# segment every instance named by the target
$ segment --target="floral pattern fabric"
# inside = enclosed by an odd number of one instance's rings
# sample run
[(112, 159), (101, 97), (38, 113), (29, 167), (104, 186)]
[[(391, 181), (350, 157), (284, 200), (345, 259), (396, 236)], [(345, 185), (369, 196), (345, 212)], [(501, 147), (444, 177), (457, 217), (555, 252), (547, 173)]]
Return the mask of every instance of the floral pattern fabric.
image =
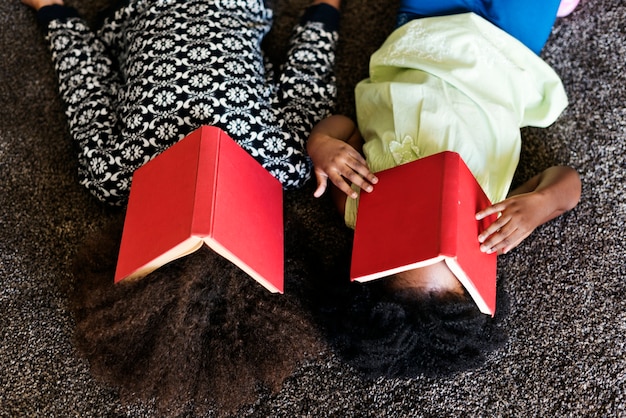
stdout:
[(261, 42), (271, 28), (272, 13), (261, 0), (151, 0), (131, 1), (108, 18), (97, 32), (93, 32), (81, 18), (54, 19), (48, 26), (48, 36), (71, 133), (79, 149), (79, 171), (81, 183), (102, 201), (117, 205), (125, 204), (133, 171), (201, 125), (214, 125), (224, 130), (281, 182), (286, 189), (301, 187), (311, 175), (311, 164), (305, 152), (305, 142), (313, 125), (331, 113), (336, 94), (335, 78), (333, 71), (337, 33), (318, 21), (302, 22), (294, 29), (286, 61), (275, 73), (261, 51)]

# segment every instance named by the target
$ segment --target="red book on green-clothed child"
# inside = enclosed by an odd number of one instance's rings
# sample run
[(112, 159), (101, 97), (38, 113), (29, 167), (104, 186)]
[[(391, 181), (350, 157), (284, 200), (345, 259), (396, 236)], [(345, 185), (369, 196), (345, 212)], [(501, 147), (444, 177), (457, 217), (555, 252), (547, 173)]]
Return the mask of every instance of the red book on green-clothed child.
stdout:
[(232, 262), (272, 292), (283, 292), (284, 272), (283, 201), (282, 185), (254, 159), (222, 130), (215, 127), (203, 126), (187, 136), (138, 169), (133, 175), (114, 281), (143, 277), (166, 263), (189, 254), (205, 245)]
[(494, 316), (496, 301), (496, 254), (481, 253), (477, 236), (484, 228), (496, 219), (495, 215), (480, 221), (474, 217), (477, 212), (491, 205), (489, 200), (458, 153), (446, 151), (376, 173), (379, 180), (372, 193), (361, 193), (356, 222), (351, 267), (351, 280), (367, 281), (438, 262), (443, 260), (463, 285), (483, 313)]

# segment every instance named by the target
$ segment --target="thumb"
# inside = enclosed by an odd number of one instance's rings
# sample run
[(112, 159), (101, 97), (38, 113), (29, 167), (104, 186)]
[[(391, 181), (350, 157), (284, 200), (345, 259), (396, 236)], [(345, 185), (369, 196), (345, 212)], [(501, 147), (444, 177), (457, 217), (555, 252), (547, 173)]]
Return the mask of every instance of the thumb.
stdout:
[(317, 187), (315, 191), (314, 192), (314, 197), (318, 198), (323, 195), (327, 187), (328, 176), (323, 172), (315, 170), (315, 174), (317, 182)]

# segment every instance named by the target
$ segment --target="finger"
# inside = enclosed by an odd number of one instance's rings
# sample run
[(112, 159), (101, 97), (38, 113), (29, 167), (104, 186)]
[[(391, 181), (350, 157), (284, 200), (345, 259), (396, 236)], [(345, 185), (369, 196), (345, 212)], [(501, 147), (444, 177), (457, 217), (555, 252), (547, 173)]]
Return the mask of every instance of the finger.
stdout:
[(501, 235), (499, 241), (491, 246), (486, 252), (491, 253), (497, 252), (499, 254), (504, 254), (508, 253), (511, 249), (515, 248), (523, 239), (517, 232), (519, 231), (514, 231), (514, 233), (507, 236)]
[(484, 209), (475, 214), (477, 220), (481, 220), (494, 214), (498, 214), (504, 210), (506, 206), (502, 204), (496, 204)]
[(377, 183), (378, 179), (369, 169), (366, 162), (360, 154), (357, 153), (348, 155), (343, 166), (343, 170), (341, 170), (341, 175), (355, 184), (368, 192), (372, 192), (372, 185)]
[(358, 197), (358, 193), (352, 189), (350, 185), (340, 173), (331, 173), (329, 177), (333, 184), (349, 197), (355, 199)]
[(510, 221), (510, 217), (506, 216), (502, 216), (497, 219), (492, 223), (483, 231), (478, 235), (478, 241), (483, 243), (494, 234), (495, 234), (503, 228), (504, 228), (506, 224)]
[(488, 240), (481, 244), (480, 249), (483, 252), (489, 254), (496, 252), (501, 253), (503, 248), (505, 245), (506, 239), (504, 235), (498, 232), (490, 236)]
[(508, 224), (500, 229), (489, 237), (490, 238), (481, 245), (481, 251), (488, 253), (496, 252), (500, 254), (505, 254), (517, 245), (524, 238), (520, 238), (521, 234), (517, 227), (510, 226), (510, 224)]
[(318, 198), (323, 195), (327, 187), (327, 175), (321, 172), (315, 171), (316, 178), (317, 182), (317, 187), (315, 191), (314, 192), (314, 197)]
[(513, 235), (512, 233), (503, 244), (501, 247), (501, 253), (505, 254), (509, 252), (516, 247), (524, 240), (530, 235), (531, 231), (524, 232), (518, 228)]
[(348, 166), (362, 178), (372, 185), (377, 183), (378, 179), (375, 174), (372, 173), (366, 163), (363, 159), (363, 162), (357, 161)]
[(369, 193), (373, 191), (373, 186), (368, 180), (363, 178), (359, 174), (354, 172), (350, 172), (343, 176), (351, 183), (356, 185), (357, 186), (361, 189)]

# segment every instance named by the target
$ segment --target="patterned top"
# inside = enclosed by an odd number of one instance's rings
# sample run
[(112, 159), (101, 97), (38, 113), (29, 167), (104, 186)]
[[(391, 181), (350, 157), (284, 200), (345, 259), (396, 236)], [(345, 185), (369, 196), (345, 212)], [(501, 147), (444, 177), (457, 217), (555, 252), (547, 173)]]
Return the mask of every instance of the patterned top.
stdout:
[[(567, 105), (567, 98), (559, 76), (542, 60), (517, 40), (482, 18), (472, 13), (451, 16), (427, 18), (414, 20), (396, 30), (370, 59), (370, 77), (357, 85), (356, 96), (358, 125), (365, 142), (363, 150), (371, 170), (376, 172), (447, 150), (458, 152), (470, 169), (492, 202), (498, 202), (506, 198), (518, 162), (521, 145), (521, 126), (545, 127), (553, 123)], [(346, 207), (346, 223), (354, 226), (357, 202), (349, 198)]]
[(285, 63), (276, 74), (262, 52), (260, 44), (272, 25), (272, 11), (266, 8), (262, 0), (131, 0), (108, 17), (98, 31), (94, 33), (80, 17), (53, 18), (48, 24), (48, 37), (72, 136), (79, 149), (79, 171), (81, 183), (102, 201), (118, 205), (125, 204), (133, 171), (201, 125), (213, 125), (223, 129), (288, 188), (301, 187), (310, 176), (311, 165), (305, 151), (305, 142), (313, 125), (331, 113), (337, 91), (333, 71), (337, 33), (338, 12), (327, 4), (309, 8), (294, 31)]

